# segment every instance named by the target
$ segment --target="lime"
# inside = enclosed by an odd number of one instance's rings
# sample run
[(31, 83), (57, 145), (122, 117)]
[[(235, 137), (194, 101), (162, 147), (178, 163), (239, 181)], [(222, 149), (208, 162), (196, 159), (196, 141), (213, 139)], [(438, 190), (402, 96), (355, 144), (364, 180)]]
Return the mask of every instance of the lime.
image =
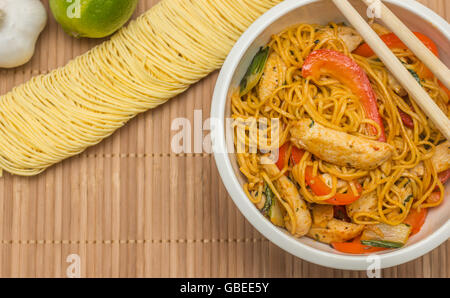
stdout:
[(77, 37), (102, 38), (112, 34), (119, 29), (129, 20), (137, 6), (138, 0), (50, 0), (50, 7), (56, 20), (60, 23), (65, 31), (70, 35)]

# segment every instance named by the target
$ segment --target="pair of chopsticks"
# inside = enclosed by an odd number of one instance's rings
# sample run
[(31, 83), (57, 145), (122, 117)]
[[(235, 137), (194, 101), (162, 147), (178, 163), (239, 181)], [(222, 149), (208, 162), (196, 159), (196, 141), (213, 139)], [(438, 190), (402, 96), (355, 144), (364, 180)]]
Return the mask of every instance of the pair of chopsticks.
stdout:
[[(413, 77), (370, 26), (359, 14), (353, 6), (346, 0), (332, 0), (334, 3), (356, 30), (361, 34), (365, 41), (373, 50), (380, 59), (412, 97), (418, 105), (432, 121), (445, 137), (450, 141), (450, 120), (431, 98), (428, 94)], [(435, 56), (383, 3), (379, 0), (361, 0), (368, 6), (379, 5), (380, 18), (387, 26), (391, 31), (395, 33), (416, 56), (427, 66), (446, 87), (450, 89), (450, 71), (446, 65)]]

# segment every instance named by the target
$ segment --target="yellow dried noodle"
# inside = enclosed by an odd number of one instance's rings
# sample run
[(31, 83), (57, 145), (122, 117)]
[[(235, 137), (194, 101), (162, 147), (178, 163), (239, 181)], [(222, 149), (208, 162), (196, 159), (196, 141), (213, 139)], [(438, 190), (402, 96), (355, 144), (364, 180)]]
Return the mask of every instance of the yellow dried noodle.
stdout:
[(246, 28), (258, 17), (282, 0), (164, 0), (114, 35), (111, 39), (49, 74), (38, 76), (0, 97), (0, 175), (2, 169), (17, 175), (35, 175), (61, 160), (80, 153), (88, 147), (98, 143), (139, 113), (155, 107), (186, 90), (189, 86), (221, 66), (232, 46)]

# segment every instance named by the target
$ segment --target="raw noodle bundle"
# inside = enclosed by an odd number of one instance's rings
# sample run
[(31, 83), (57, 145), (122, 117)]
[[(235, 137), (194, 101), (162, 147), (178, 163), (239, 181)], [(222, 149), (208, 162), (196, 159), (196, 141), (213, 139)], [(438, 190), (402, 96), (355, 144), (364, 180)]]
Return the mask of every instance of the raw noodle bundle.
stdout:
[(228, 53), (243, 31), (258, 17), (281, 0), (164, 0), (117, 33), (111, 39), (70, 62), (65, 66), (45, 75), (35, 77), (0, 98), (0, 175), (2, 169), (14, 174), (29, 176), (38, 174), (57, 162), (80, 153), (90, 146), (97, 144), (139, 113), (154, 108), (186, 90), (189, 86), (221, 66)]

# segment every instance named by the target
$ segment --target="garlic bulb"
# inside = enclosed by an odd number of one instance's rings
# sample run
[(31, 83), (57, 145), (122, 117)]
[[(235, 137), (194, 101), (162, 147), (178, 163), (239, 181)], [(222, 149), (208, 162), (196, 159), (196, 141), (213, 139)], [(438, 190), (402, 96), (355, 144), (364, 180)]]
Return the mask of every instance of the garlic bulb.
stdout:
[(0, 0), (0, 68), (13, 68), (24, 64), (28, 62), (34, 54), (36, 41), (47, 23), (47, 13), (42, 3), (38, 0)]

